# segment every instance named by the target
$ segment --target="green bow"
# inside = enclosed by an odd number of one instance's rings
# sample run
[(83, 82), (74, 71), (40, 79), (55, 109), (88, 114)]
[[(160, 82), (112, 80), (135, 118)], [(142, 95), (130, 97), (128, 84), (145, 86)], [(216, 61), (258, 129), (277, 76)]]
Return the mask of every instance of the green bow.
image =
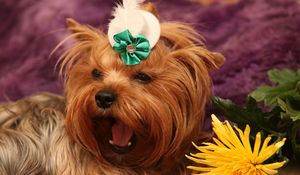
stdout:
[(113, 49), (118, 52), (121, 58), (123, 63), (126, 65), (135, 65), (139, 64), (142, 60), (146, 59), (147, 57), (150, 53), (151, 49), (150, 44), (148, 40), (144, 35), (140, 34), (135, 37), (132, 36), (128, 29), (126, 29), (126, 30), (122, 32), (117, 34), (113, 37), (116, 43), (114, 44)]

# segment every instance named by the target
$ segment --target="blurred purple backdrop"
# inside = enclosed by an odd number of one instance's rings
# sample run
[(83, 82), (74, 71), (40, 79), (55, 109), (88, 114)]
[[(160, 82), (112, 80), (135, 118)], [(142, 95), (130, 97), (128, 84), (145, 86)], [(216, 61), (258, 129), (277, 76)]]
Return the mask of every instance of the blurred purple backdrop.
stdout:
[[(267, 83), (266, 72), (272, 68), (299, 68), (300, 62), (300, 5), (294, 0), (243, 0), (239, 3), (233, 5), (215, 4), (208, 6), (202, 6), (198, 3), (185, 0), (155, 0), (162, 21), (173, 20), (185, 22), (193, 24), (206, 39), (207, 47), (212, 50), (223, 53), (227, 60), (221, 69), (213, 73), (215, 94), (224, 98), (229, 98), (238, 103), (242, 103), (248, 93), (258, 86)], [(68, 34), (65, 28), (65, 18), (71, 17), (80, 22), (105, 29), (108, 22), (114, 1), (92, 0), (0, 0), (0, 101), (15, 100), (39, 91), (46, 91), (58, 93), (62, 93), (62, 84), (54, 67), (58, 55), (54, 55), (50, 60), (49, 54), (58, 42), (62, 40)]]

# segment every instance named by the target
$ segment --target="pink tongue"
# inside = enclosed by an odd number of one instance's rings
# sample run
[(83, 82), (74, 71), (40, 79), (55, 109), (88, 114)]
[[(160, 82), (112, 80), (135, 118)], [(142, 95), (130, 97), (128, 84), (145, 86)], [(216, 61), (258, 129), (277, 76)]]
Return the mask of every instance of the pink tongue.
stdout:
[(112, 127), (112, 137), (114, 145), (121, 147), (123, 147), (127, 146), (129, 141), (131, 138), (133, 134), (133, 130), (127, 126), (123, 123), (119, 121), (117, 121)]

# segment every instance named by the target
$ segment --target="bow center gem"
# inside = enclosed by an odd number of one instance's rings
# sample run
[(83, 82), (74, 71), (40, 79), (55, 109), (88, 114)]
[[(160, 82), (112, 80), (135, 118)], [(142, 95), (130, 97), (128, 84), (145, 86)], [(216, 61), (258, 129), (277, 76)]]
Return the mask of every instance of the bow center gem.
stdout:
[(136, 46), (133, 44), (129, 44), (126, 48), (127, 52), (130, 53), (134, 53), (136, 50)]

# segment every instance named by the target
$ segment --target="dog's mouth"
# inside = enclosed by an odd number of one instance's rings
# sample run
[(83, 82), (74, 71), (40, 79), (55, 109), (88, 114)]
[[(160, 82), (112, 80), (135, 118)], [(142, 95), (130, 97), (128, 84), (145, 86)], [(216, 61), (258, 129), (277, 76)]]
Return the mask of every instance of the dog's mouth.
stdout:
[(122, 154), (129, 152), (134, 146), (135, 144), (135, 138), (133, 129), (128, 126), (121, 121), (119, 120), (115, 120), (112, 125), (111, 130), (111, 139), (109, 139), (109, 144), (110, 144), (112, 149), (115, 153)]

